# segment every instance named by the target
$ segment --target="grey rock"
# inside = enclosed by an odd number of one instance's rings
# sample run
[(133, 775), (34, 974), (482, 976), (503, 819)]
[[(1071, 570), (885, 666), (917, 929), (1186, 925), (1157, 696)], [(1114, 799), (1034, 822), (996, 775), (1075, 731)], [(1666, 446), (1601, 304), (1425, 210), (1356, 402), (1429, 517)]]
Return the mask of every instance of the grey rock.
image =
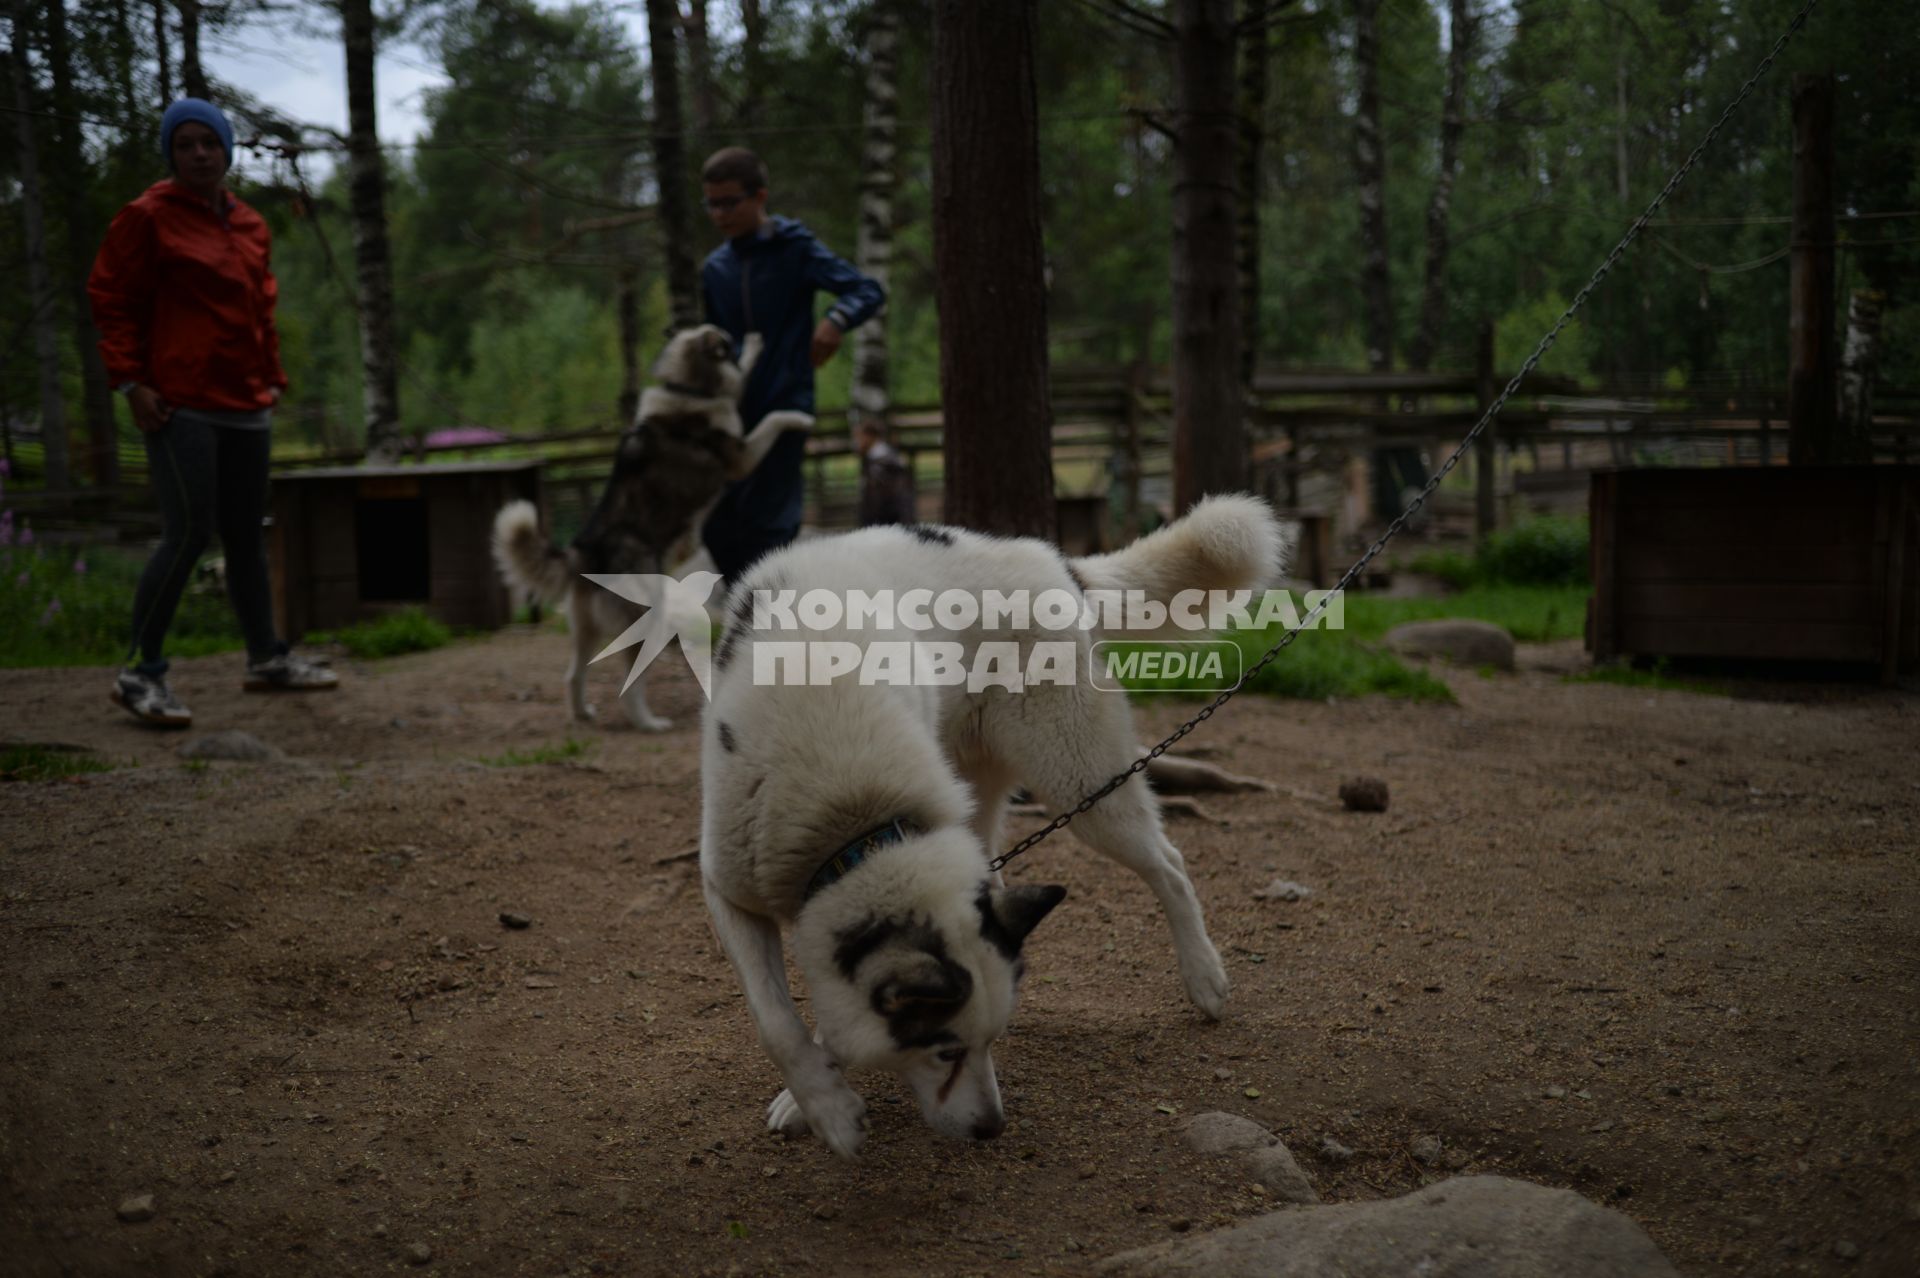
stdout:
[(1844, 1260), (1857, 1260), (1860, 1255), (1860, 1248), (1854, 1243), (1848, 1240), (1840, 1240), (1833, 1243), (1832, 1252), (1835, 1257)]
[(1343, 1164), (1354, 1158), (1354, 1150), (1340, 1143), (1330, 1136), (1324, 1136), (1319, 1151), (1319, 1156), (1325, 1161), (1336, 1164)]
[(1275, 879), (1265, 887), (1253, 893), (1254, 899), (1294, 902), (1306, 899), (1313, 895), (1313, 890), (1305, 885), (1289, 880)]
[(416, 1242), (406, 1247), (405, 1256), (408, 1263), (417, 1266), (425, 1265), (431, 1262), (434, 1254), (432, 1247), (423, 1242)]
[(515, 911), (501, 911), (498, 916), (499, 922), (507, 928), (517, 930), (529, 928), (532, 923), (531, 916)]
[(1437, 1136), (1425, 1135), (1414, 1140), (1409, 1148), (1414, 1159), (1423, 1164), (1431, 1164), (1439, 1160), (1442, 1150), (1442, 1142)]
[(115, 1212), (120, 1221), (130, 1223), (139, 1223), (152, 1220), (156, 1212), (154, 1194), (148, 1193), (128, 1197), (119, 1204)]
[(1504, 672), (1515, 669), (1515, 645), (1513, 637), (1502, 627), (1483, 621), (1468, 619), (1445, 619), (1410, 622), (1390, 629), (1383, 638), (1384, 645), (1392, 651), (1415, 657), (1439, 657), (1464, 666), (1474, 667), (1491, 666)]
[(198, 736), (181, 747), (179, 755), (182, 759), (197, 760), (247, 762), (278, 762), (286, 760), (285, 752), (260, 740), (249, 733), (237, 730), (226, 730)]
[(1224, 1112), (1211, 1112), (1197, 1116), (1187, 1124), (1183, 1132), (1190, 1147), (1201, 1153), (1230, 1157), (1237, 1161), (1249, 1176), (1279, 1201), (1293, 1203), (1318, 1203), (1318, 1194), (1285, 1145), (1271, 1132), (1249, 1118)]
[(1337, 1273), (1349, 1278), (1400, 1278), (1413, 1273), (1435, 1278), (1627, 1278), (1678, 1278), (1678, 1273), (1636, 1223), (1570, 1192), (1499, 1177), (1469, 1177), (1446, 1180), (1397, 1199), (1282, 1209), (1236, 1226), (1116, 1255), (1101, 1263), (1097, 1272), (1119, 1278), (1311, 1278)]

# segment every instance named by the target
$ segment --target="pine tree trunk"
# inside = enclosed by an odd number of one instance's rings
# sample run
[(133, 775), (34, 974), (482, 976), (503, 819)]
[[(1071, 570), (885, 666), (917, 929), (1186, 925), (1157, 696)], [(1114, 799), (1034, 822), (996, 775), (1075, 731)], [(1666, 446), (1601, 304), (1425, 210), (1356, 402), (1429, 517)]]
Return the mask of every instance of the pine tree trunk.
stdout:
[(119, 90), (122, 119), (122, 136), (119, 146), (124, 150), (128, 148), (137, 129), (141, 115), (134, 78), (135, 46), (127, 0), (113, 0), (112, 10), (114, 43), (113, 64), (116, 83)]
[(341, 9), (349, 110), (349, 195), (356, 263), (357, 302), (363, 375), (364, 445), (368, 461), (390, 463), (398, 459), (401, 450), (390, 253), (384, 209), (384, 166), (377, 133), (375, 78), (375, 32), (371, 0), (342, 0)]
[(167, 0), (152, 0), (153, 31), (156, 65), (156, 82), (159, 92), (159, 106), (162, 112), (170, 105), (174, 97), (172, 83), (166, 19)]
[(206, 100), (212, 100), (200, 61), (199, 42), (201, 5), (198, 0), (176, 0), (180, 15), (181, 43), (180, 71), (183, 89), (186, 95)]
[(677, 11), (674, 0), (646, 0), (653, 102), (652, 146), (658, 192), (657, 203), (666, 265), (671, 328), (690, 327), (700, 321), (689, 219), (688, 181), (675, 38)]
[[(1260, 206), (1263, 139), (1269, 88), (1269, 38), (1266, 26), (1255, 23), (1239, 51), (1241, 135), (1238, 163), (1237, 249), (1240, 320), (1240, 373), (1243, 392), (1250, 399), (1258, 363), (1258, 339), (1260, 324), (1261, 268)], [(1265, 9), (1265, 0), (1242, 0), (1245, 18), (1256, 18)]]
[(1235, 189), (1238, 128), (1234, 98), (1233, 0), (1179, 0), (1174, 9), (1174, 54), (1177, 133), (1173, 203), (1172, 295), (1174, 496), (1177, 511), (1184, 511), (1208, 493), (1245, 490), (1248, 483), (1248, 461), (1243, 419), (1235, 242), (1239, 203)]
[(46, 223), (35, 136), (27, 23), (17, 16), (11, 25), (11, 92), (17, 143), (18, 176), (27, 265), (28, 292), (34, 309), (32, 318), (45, 458), (45, 483), (48, 490), (65, 491), (72, 487), (68, 455), (67, 429), (61, 392), (55, 300), (49, 272)]
[(1355, 51), (1357, 86), (1357, 105), (1355, 121), (1355, 171), (1361, 218), (1363, 328), (1369, 368), (1384, 372), (1392, 367), (1393, 335), (1385, 193), (1386, 176), (1384, 148), (1380, 129), (1379, 46), (1376, 21), (1380, 0), (1355, 0)]
[(741, 60), (743, 82), (739, 104), (739, 122), (750, 127), (757, 124), (763, 86), (766, 21), (761, 0), (741, 0), (742, 41)]
[(934, 0), (931, 100), (934, 252), (945, 448), (945, 520), (994, 533), (1054, 537), (1057, 524), (1051, 465), (1046, 313), (1034, 68), (1036, 0)]
[(1445, 276), (1450, 247), (1450, 203), (1458, 166), (1459, 141), (1464, 123), (1466, 75), (1474, 33), (1468, 0), (1450, 0), (1450, 44), (1447, 78), (1441, 118), (1439, 163), (1426, 214), (1426, 256), (1421, 307), (1417, 328), (1408, 353), (1408, 367), (1422, 372), (1429, 368), (1446, 311)]
[(711, 43), (706, 0), (688, 0), (687, 10), (680, 20), (687, 48), (692, 129), (702, 140), (702, 147), (707, 146), (717, 125), (717, 105), (713, 74)]
[(89, 443), (89, 470), (96, 486), (112, 487), (119, 479), (114, 406), (86, 288), (98, 234), (88, 197), (89, 180), (80, 128), (73, 118), (77, 114), (65, 0), (49, 0), (47, 7), (48, 36), (46, 54), (53, 85), (54, 111), (60, 117), (46, 133), (58, 148), (48, 168), (65, 221), (66, 283), (73, 320), (72, 333), (81, 374), (84, 412)]
[(618, 421), (622, 430), (626, 430), (637, 421), (641, 387), (641, 374), (638, 272), (633, 266), (619, 269), (616, 305), (622, 373), (621, 387), (617, 402)]
[[(889, 285), (892, 250), (892, 202), (897, 182), (896, 141), (898, 106), (897, 65), (900, 15), (893, 0), (879, 0), (872, 13), (866, 39), (867, 65), (859, 227), (856, 248), (857, 269), (886, 289)], [(855, 425), (862, 418), (875, 419), (884, 430), (890, 403), (889, 386), (888, 314), (885, 310), (854, 331), (851, 406)]]

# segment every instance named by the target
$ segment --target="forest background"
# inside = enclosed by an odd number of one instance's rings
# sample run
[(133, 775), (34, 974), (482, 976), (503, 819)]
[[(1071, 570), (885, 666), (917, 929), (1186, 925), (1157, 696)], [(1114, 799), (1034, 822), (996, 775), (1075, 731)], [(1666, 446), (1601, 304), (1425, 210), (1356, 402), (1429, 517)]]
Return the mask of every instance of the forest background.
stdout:
[[(1364, 368), (1370, 358), (1356, 122), (1371, 57), (1382, 142), (1391, 365), (1469, 369), (1478, 328), (1496, 323), (1502, 371), (1515, 366), (1784, 30), (1799, 0), (1305, 0), (1259, 7), (1263, 40), (1241, 42), (1266, 72), (1265, 99), (1246, 116), (1259, 141), (1257, 358), (1263, 366)], [(417, 141), (383, 146), (402, 434), (475, 424), (523, 435), (613, 427), (623, 386), (622, 302), (638, 309), (638, 343), (649, 361), (669, 320), (666, 269), (658, 234), (654, 88), (638, 5), (455, 0), (377, 8), (377, 40), (444, 72)], [(162, 175), (155, 135), (163, 103), (194, 87), (231, 112), (242, 136), (303, 145), (297, 168), (283, 151), (242, 151), (232, 183), (273, 225), (284, 361), (293, 384), (279, 417), (281, 440), (351, 450), (364, 426), (345, 140), (201, 70), (199, 51), (292, 30), (340, 34), (345, 4), (182, 0), (13, 0), (0, 160), (0, 421), (16, 432), (42, 418), (32, 329), (54, 328), (76, 474), (86, 474), (81, 280), (112, 212)], [(1883, 292), (1882, 384), (1920, 382), (1920, 38), (1897, 4), (1828, 2), (1543, 367), (1593, 382), (1785, 389), (1793, 70), (1836, 71), (1839, 323), (1853, 289)], [(881, 2), (898, 18), (898, 128), (887, 377), (895, 404), (936, 403), (940, 383), (930, 218), (929, 6), (919, 0), (679, 2), (672, 10), (684, 128), (681, 170), (666, 176), (693, 197), (700, 158), (723, 144), (749, 144), (770, 163), (774, 210), (801, 219), (852, 258), (860, 211), (870, 23)], [(1056, 364), (1165, 362), (1169, 343), (1172, 58), (1154, 0), (1043, 0), (1035, 58), (1051, 360)], [(47, 282), (35, 298), (24, 172), (30, 145), (43, 197)], [(1456, 124), (1456, 174), (1439, 204), (1447, 252), (1428, 288), (1446, 123)], [(852, 360), (842, 357), (822, 374), (822, 407), (845, 405)], [(1449, 55), (1462, 69), (1449, 112)], [(696, 251), (712, 239), (696, 218)]]

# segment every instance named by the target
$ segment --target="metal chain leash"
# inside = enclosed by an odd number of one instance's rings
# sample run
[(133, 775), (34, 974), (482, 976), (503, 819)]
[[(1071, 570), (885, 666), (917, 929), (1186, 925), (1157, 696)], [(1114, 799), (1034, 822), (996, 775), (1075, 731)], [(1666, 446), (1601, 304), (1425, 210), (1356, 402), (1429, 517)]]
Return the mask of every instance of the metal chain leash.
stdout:
[(1100, 802), (1216, 713), (1305, 630), (1312, 627), (1324, 614), (1330, 600), (1345, 590), (1418, 511), (1531, 373), (1571, 320), (1711, 144), (1737, 108), (1745, 101), (1810, 15), (1820, 0), (1807, 0), (1781, 36), (1667, 183), (1636, 219), (1492, 403), (1401, 512), (1313, 609), (1242, 673), (1239, 679), (1168, 736), (1079, 802), (990, 862), (988, 867), (996, 872)]

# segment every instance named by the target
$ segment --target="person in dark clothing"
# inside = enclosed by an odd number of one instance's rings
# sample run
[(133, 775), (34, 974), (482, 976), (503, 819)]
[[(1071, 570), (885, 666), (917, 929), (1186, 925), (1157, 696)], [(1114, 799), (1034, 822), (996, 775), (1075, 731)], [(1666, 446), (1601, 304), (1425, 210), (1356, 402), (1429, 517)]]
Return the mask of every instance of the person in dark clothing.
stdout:
[[(749, 150), (728, 147), (707, 159), (702, 172), (703, 203), (713, 225), (726, 239), (703, 263), (702, 282), (706, 318), (741, 343), (748, 332), (760, 332), (765, 348), (744, 389), (739, 412), (748, 430), (771, 410), (814, 411), (814, 370), (835, 356), (845, 333), (876, 314), (884, 302), (884, 289), (826, 248), (801, 222), (767, 213), (769, 186), (765, 164)], [(725, 492), (704, 526), (703, 539), (719, 570), (732, 580), (765, 553), (791, 542), (800, 528), (803, 503), (802, 469), (806, 432), (785, 432), (755, 472)], [(815, 295), (824, 291), (835, 298), (823, 318), (814, 319)]]
[(333, 688), (336, 675), (291, 653), (275, 634), (269, 578), (261, 531), (266, 507), (271, 416), (285, 386), (273, 313), (278, 288), (269, 266), (270, 235), (263, 219), (224, 188), (234, 143), (232, 126), (217, 106), (185, 97), (166, 109), (159, 143), (173, 175), (155, 184), (115, 215), (87, 284), (103, 360), (117, 390), (125, 394), (144, 441), (163, 518), (163, 540), (141, 575), (134, 602), (130, 654), (110, 693), (112, 700), (146, 722), (165, 727), (188, 727), (192, 716), (167, 687), (163, 642), (194, 565), (215, 531), (224, 545), (227, 587), (247, 646), (246, 690)]

